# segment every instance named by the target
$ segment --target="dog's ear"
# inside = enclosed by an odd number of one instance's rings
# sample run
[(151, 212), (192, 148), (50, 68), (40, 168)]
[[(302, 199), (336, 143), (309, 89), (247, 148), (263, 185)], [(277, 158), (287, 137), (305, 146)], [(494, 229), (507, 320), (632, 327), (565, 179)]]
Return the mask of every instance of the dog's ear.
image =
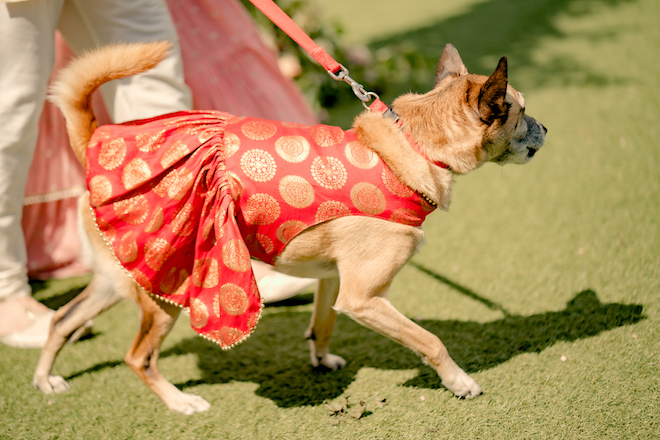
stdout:
[(478, 107), (482, 119), (490, 124), (497, 119), (502, 118), (506, 118), (507, 114), (507, 107), (505, 100), (508, 84), (507, 61), (507, 57), (502, 57), (499, 62), (497, 67), (493, 73), (482, 87), (479, 93)]
[(451, 44), (447, 44), (442, 51), (436, 71), (435, 85), (437, 85), (441, 80), (450, 75), (459, 76), (469, 74), (456, 48)]

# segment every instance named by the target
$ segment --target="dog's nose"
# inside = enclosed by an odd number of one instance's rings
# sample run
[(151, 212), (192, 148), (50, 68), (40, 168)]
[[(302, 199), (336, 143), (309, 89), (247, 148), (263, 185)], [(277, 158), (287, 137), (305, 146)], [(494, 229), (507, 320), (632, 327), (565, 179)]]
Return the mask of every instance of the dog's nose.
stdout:
[(542, 129), (543, 129), (545, 135), (546, 134), (547, 134), (548, 131), (546, 127), (542, 124), (540, 124)]

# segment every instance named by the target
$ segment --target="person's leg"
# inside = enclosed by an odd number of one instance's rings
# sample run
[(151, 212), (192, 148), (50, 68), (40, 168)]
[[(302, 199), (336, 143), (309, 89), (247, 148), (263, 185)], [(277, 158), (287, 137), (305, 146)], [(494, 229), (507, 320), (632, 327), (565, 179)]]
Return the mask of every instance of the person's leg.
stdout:
[(111, 119), (116, 123), (137, 119), (141, 119), (181, 110), (189, 110), (192, 106), (191, 93), (183, 78), (183, 69), (177, 35), (167, 6), (163, 0), (68, 0), (65, 4), (59, 28), (66, 41), (76, 53), (117, 42), (141, 42), (167, 40), (174, 43), (172, 53), (154, 69), (135, 76), (108, 83), (100, 88)]
[(313, 292), (318, 281), (317, 279), (297, 277), (278, 272), (271, 266), (258, 260), (251, 260), (252, 267), (263, 302), (265, 304), (277, 302), (285, 300), (304, 292)]
[(45, 316), (46, 308), (31, 298), (26, 265), (27, 260), (21, 222), (24, 194), (28, 171), (36, 143), (39, 116), (45, 99), (47, 82), (54, 60), (53, 44), (56, 25), (64, 0), (40, 0), (14, 3), (0, 3), (0, 61), (0, 111), (0, 204), (0, 336), (4, 339), (40, 321), (47, 323), (45, 319), (36, 319)]

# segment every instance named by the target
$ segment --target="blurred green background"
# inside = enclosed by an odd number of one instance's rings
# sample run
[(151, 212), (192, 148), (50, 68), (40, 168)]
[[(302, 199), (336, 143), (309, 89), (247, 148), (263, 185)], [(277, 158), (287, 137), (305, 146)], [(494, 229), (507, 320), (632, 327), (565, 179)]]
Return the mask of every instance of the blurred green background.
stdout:
[[(346, 369), (331, 374), (311, 371), (306, 342), (302, 336), (309, 319), (311, 294), (267, 308), (255, 334), (245, 343), (227, 353), (195, 336), (183, 318), (165, 343), (160, 369), (179, 387), (207, 398), (214, 406), (207, 412), (189, 417), (170, 413), (121, 361), (137, 329), (137, 309), (123, 302), (95, 320), (94, 337), (64, 348), (55, 370), (69, 380), (72, 390), (59, 396), (44, 396), (30, 386), (38, 351), (0, 348), (0, 439), (156, 438), (253, 439), (652, 439), (659, 438), (660, 290), (660, 144), (660, 59), (660, 3), (654, 0), (462, 0), (450, 2), (373, 0), (321, 2), (281, 2), (350, 69), (352, 76), (387, 101), (404, 92), (424, 92), (432, 86), (436, 62), (444, 43), (454, 43), (471, 73), (490, 74), (501, 56), (508, 56), (510, 83), (525, 94), (528, 112), (549, 127), (546, 145), (529, 165), (500, 167), (489, 164), (469, 175), (456, 178), (451, 209), (431, 215), (425, 224), (427, 243), (397, 277), (390, 293), (394, 306), (442, 338), (456, 361), (479, 382), (485, 394), (471, 401), (459, 401), (440, 385), (439, 378), (410, 352), (340, 316), (333, 341), (333, 351), (349, 360)], [(362, 107), (343, 84), (333, 84), (320, 68), (303, 59), (304, 74), (298, 82), (329, 122), (347, 127)], [(56, 308), (85, 286), (86, 277), (62, 282), (35, 282), (36, 297)], [(283, 52), (294, 50), (283, 37), (277, 37)]]

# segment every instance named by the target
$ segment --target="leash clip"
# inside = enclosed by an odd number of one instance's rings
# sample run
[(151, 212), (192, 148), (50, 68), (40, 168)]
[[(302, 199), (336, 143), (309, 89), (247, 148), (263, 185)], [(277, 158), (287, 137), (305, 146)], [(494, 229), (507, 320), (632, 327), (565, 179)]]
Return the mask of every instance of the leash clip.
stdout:
[(343, 81), (350, 85), (353, 92), (356, 96), (362, 103), (365, 108), (368, 108), (367, 104), (373, 99), (380, 99), (376, 93), (365, 90), (363, 85), (360, 84), (350, 77), (348, 69), (344, 65), (339, 64), (340, 68), (337, 72), (332, 72), (331, 70), (327, 70), (327, 72), (334, 80), (339, 81)]

